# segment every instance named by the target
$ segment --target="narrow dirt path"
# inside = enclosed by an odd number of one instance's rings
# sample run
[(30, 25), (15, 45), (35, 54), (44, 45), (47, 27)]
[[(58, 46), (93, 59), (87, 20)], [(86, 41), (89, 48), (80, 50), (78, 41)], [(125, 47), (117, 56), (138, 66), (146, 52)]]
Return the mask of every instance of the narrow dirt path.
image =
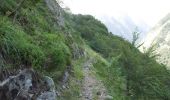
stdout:
[(90, 60), (86, 62), (83, 67), (84, 78), (83, 82), (83, 86), (82, 89), (83, 87), (82, 94), (82, 100), (105, 100), (106, 94), (106, 89), (101, 81), (97, 80), (96, 76), (94, 74), (92, 69), (93, 65), (92, 64), (92, 60)]

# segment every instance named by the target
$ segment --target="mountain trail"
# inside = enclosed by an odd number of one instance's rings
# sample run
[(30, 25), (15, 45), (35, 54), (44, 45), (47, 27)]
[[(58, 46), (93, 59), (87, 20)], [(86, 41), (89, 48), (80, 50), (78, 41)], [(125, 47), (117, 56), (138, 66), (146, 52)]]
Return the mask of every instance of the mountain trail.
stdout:
[(93, 72), (93, 66), (92, 62), (93, 62), (91, 59), (86, 62), (85, 63), (83, 66), (83, 70), (84, 76), (82, 90), (82, 100), (105, 100), (106, 98), (106, 89), (103, 84), (102, 81), (98, 80)]

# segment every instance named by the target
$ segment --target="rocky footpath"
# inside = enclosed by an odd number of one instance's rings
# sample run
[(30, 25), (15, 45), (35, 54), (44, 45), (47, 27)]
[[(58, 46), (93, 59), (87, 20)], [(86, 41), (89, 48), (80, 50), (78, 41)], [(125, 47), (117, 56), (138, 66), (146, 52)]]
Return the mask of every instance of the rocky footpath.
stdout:
[(46, 76), (42, 76), (40, 75), (32, 69), (23, 69), (25, 70), (20, 70), (16, 75), (8, 76), (9, 77), (0, 82), (0, 100), (56, 100), (56, 96), (55, 87), (53, 80), (50, 77)]
[(104, 85), (101, 80), (98, 80), (94, 73), (93, 66), (93, 60), (91, 59), (86, 62), (85, 63), (83, 67), (84, 79), (82, 89), (83, 89), (82, 92), (82, 100), (113, 100), (113, 97), (109, 95), (108, 95), (106, 87)]

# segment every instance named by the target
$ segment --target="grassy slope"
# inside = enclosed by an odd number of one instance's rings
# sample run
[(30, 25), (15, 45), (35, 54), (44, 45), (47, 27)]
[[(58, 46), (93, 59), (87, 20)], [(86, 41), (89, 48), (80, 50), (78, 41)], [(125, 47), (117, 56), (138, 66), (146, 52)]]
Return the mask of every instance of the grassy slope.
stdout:
[[(51, 78), (52, 76), (56, 81), (59, 80), (67, 66), (71, 65), (71, 56), (72, 49), (69, 48), (69, 44), (67, 43), (67, 39), (62, 31), (59, 31), (60, 27), (54, 23), (54, 16), (52, 15), (43, 1), (36, 3), (35, 3), (31, 1), (25, 1), (21, 7), (16, 12), (12, 13), (14, 9), (17, 8), (19, 1), (7, 0), (3, 1), (0, 6), (1, 10), (0, 11), (0, 53), (2, 56), (3, 61), (2, 61), (1, 65), (5, 66), (5, 68), (10, 66), (14, 68), (29, 67), (33, 67), (39, 71), (43, 73), (50, 74)], [(7, 13), (11, 13), (9, 17)], [(17, 12), (17, 17), (14, 16)]]
[(76, 53), (77, 48), (83, 50), (87, 52), (86, 56), (95, 58), (97, 63), (94, 63), (94, 66), (99, 78), (100, 78), (104, 81), (109, 93), (117, 100), (125, 100), (129, 99), (142, 100), (166, 100), (170, 99), (170, 94), (169, 71), (166, 70), (164, 66), (159, 64), (152, 58), (145, 54), (140, 53), (137, 48), (136, 48), (127, 41), (117, 36), (112, 35), (102, 23), (91, 16), (87, 15), (74, 15), (66, 13), (64, 14), (65, 20), (65, 24), (64, 30), (61, 31), (59, 26), (55, 25), (53, 16), (48, 9), (43, 1), (39, 2), (35, 4), (30, 1), (25, 1), (22, 7), (17, 11), (17, 16), (15, 20), (15, 13), (8, 16), (8, 14), (16, 8), (19, 1), (9, 0), (3, 0), (0, 6), (0, 54), (2, 55), (0, 64), (6, 68), (11, 68), (32, 67), (37, 70), (49, 75), (57, 82), (63, 74), (63, 73), (67, 66), (73, 66), (72, 69), (74, 73), (71, 78), (70, 83), (71, 88), (67, 90), (64, 95), (66, 99), (72, 97), (73, 100), (79, 95), (80, 89), (80, 85), (75, 83), (77, 79), (82, 79), (81, 65), (84, 60), (83, 59), (72, 59)]
[(69, 84), (70, 84), (70, 89), (66, 91), (62, 95), (64, 99), (72, 97), (73, 100), (75, 99), (80, 91), (80, 85), (75, 83), (82, 78), (81, 65), (85, 58), (79, 58), (80, 51), (83, 52), (83, 45), (85, 44), (83, 39), (79, 36), (74, 34), (69, 34), (74, 32), (66, 26), (62, 29), (55, 21), (55, 17), (49, 10), (43, 0), (39, 2), (35, 3), (26, 0), (17, 12), (17, 16), (15, 20), (15, 13), (8, 16), (8, 13), (11, 13), (17, 6), (20, 1), (8, 0), (2, 0), (0, 7), (0, 61), (1, 59), (0, 66), (6, 69), (16, 69), (32, 67), (37, 71), (41, 73), (49, 76), (53, 78), (57, 86), (61, 79), (68, 66), (72, 66), (72, 70), (73, 72), (71, 76)]
[[(76, 33), (81, 36), (90, 47), (96, 52), (97, 52), (97, 56), (93, 56), (96, 60), (96, 63), (94, 65), (98, 74), (100, 78), (102, 78), (108, 88), (109, 93), (115, 98), (115, 100), (124, 100), (130, 99), (149, 100), (153, 99), (158, 100), (170, 99), (169, 94), (170, 83), (168, 82), (169, 78), (169, 72), (165, 67), (164, 65), (161, 65), (156, 62), (154, 58), (149, 57), (149, 54), (143, 54), (134, 46), (128, 42), (117, 36), (115, 36), (111, 34), (107, 31), (107, 29), (102, 23), (91, 16), (87, 15), (66, 15), (66, 17), (70, 25), (71, 26), (75, 29)], [(91, 53), (90, 56), (92, 56), (93, 55)]]

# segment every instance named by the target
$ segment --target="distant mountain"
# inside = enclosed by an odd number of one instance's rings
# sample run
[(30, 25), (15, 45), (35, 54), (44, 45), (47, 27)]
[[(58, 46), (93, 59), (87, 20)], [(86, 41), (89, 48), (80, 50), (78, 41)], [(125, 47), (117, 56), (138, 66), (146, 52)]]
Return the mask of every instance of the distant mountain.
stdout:
[(151, 29), (151, 30), (147, 35), (147, 36), (144, 41), (145, 42), (143, 47), (145, 47), (147, 49), (153, 45), (155, 45), (156, 53), (158, 53), (160, 56), (157, 57), (157, 60), (161, 63), (166, 64), (169, 68), (170, 66), (170, 14), (167, 14), (156, 26)]
[(111, 32), (116, 35), (120, 36), (130, 41), (132, 40), (132, 31), (133, 33), (136, 29), (137, 28), (139, 32), (141, 32), (140, 36), (140, 40), (142, 40), (146, 35), (146, 34), (148, 31), (150, 27), (145, 23), (143, 22), (137, 23), (132, 20), (129, 16), (125, 16), (117, 18), (113, 17), (103, 16), (99, 18), (107, 27), (109, 30)]

